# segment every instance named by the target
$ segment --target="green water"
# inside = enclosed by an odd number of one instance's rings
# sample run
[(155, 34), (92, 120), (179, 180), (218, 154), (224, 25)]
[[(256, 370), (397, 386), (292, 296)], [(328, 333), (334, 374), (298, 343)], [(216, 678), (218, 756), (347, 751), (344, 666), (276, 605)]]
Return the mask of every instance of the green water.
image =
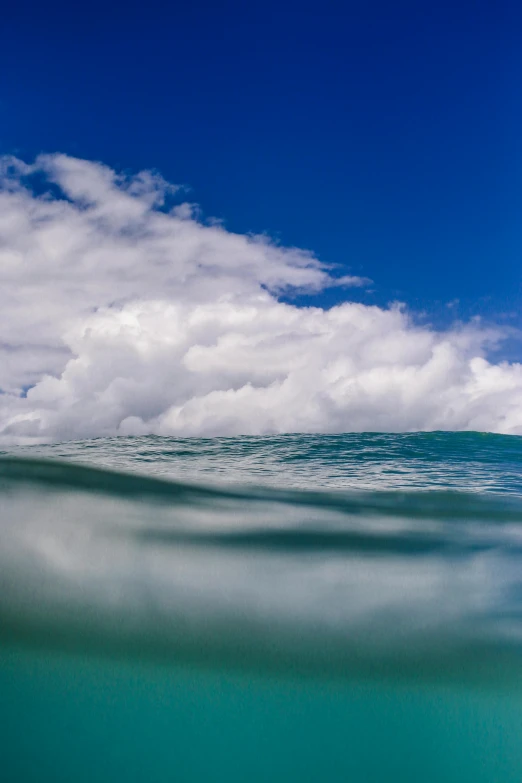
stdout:
[(0, 678), (2, 741), (0, 752), (2, 778), (6, 783), (25, 782), (84, 783), (112, 781), (226, 781), (230, 783), (281, 781), (372, 781), (472, 783), (520, 783), (522, 772), (522, 701), (517, 693), (420, 684), (344, 683), (325, 681), (298, 681), (160, 666), (12, 651), (3, 655)]
[(162, 438), (111, 439), (19, 449), (0, 458), (0, 781), (8, 783), (263, 781), (434, 782), (521, 783), (522, 772), (522, 438), (436, 433), (407, 435), (302, 436), (189, 440)]

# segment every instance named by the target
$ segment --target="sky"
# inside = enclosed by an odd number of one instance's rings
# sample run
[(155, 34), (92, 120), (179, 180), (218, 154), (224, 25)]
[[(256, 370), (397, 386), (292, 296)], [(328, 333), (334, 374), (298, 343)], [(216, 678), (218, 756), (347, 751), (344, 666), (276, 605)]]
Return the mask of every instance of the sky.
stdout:
[[(1, 269), (0, 439), (56, 438), (149, 431), (188, 434), (294, 430), (478, 428), (522, 433), (520, 372), (521, 284), (520, 54), (522, 10), (516, 3), (279, 3), (197, 2), (188, 3), (12, 4), (4, 13), (0, 51)], [(321, 381), (302, 398), (298, 394), (304, 369), (293, 365), (296, 339)], [(199, 318), (214, 323), (204, 337), (194, 325)], [(151, 384), (137, 392), (135, 385), (146, 370)], [(92, 369), (80, 382), (77, 362)], [(89, 410), (88, 424), (81, 424), (78, 409)], [(383, 356), (383, 338), (393, 341)]]

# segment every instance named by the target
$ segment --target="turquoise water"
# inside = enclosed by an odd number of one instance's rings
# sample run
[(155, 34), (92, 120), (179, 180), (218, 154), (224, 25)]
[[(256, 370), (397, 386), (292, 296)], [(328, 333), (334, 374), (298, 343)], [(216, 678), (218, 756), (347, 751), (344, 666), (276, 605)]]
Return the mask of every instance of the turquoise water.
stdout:
[(291, 436), (211, 439), (125, 438), (18, 448), (0, 456), (0, 777), (6, 781), (290, 781), (522, 781), (522, 439), (473, 433), (404, 435)]
[(172, 667), (24, 652), (4, 656), (0, 677), (3, 743), (0, 748), (2, 780), (61, 783), (103, 781), (253, 781), (372, 781), (474, 783), (519, 783), (522, 766), (522, 713), (520, 700), (504, 692), (418, 684), (300, 681)]

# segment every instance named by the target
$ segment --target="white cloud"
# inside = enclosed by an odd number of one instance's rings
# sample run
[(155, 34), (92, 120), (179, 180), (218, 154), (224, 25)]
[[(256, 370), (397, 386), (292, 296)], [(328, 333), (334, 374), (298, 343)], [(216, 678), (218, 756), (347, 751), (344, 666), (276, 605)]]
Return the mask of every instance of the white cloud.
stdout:
[(332, 278), (331, 271), (307, 251), (276, 246), (265, 237), (249, 237), (230, 233), (218, 224), (203, 225), (193, 205), (180, 205), (168, 211), (164, 201), (175, 189), (157, 175), (145, 172), (135, 177), (120, 176), (105, 166), (60, 155), (38, 157), (34, 165), (4, 158), (0, 175), (0, 389), (0, 440), (10, 442), (152, 432), (165, 434), (200, 435), (297, 431), (471, 429), (522, 434), (522, 365), (487, 362), (486, 347), (500, 335), (473, 324), (443, 332), (415, 325), (403, 309), (370, 307), (348, 302), (328, 311), (285, 304), (276, 297), (286, 289), (317, 291), (331, 285), (364, 285), (367, 281), (357, 277)]

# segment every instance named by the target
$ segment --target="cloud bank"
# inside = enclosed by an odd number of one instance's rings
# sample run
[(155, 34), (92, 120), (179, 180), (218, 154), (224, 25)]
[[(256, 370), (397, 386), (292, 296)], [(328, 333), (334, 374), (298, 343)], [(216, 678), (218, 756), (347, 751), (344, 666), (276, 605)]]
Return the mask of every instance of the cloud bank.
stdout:
[(397, 307), (386, 309), (348, 302), (328, 310), (282, 303), (280, 294), (291, 291), (320, 291), (332, 285), (357, 286), (369, 282), (357, 277), (340, 277), (305, 250), (280, 247), (263, 236), (238, 235), (198, 219), (197, 209), (187, 204), (168, 207), (176, 188), (149, 171), (129, 178), (102, 165), (61, 155), (46, 155), (29, 165), (12, 157), (2, 159), (0, 173), (0, 443), (15, 443), (126, 434), (212, 435), (350, 431), (475, 430), (522, 434), (522, 364), (488, 362), (487, 350), (502, 335), (473, 323), (443, 332), (416, 325), (405, 310)]

